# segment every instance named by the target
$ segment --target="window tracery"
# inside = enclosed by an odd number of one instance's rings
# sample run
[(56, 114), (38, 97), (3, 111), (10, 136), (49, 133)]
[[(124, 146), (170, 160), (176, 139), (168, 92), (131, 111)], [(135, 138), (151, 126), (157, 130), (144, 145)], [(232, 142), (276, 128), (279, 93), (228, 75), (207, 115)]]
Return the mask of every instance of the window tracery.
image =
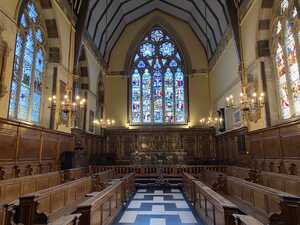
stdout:
[(165, 31), (159, 27), (154, 27), (138, 46), (137, 51), (133, 58), (132, 68), (130, 73), (131, 79), (131, 104), (130, 108), (131, 116), (131, 124), (135, 125), (154, 124), (182, 124), (186, 123), (186, 108), (185, 85), (186, 85), (184, 68), (181, 54), (175, 43)]
[(16, 36), (15, 55), (12, 80), (11, 85), (9, 112), (9, 118), (32, 122), (37, 124), (40, 123), (41, 100), (42, 96), (42, 80), (44, 68), (44, 62), (45, 36), (41, 24), (40, 18), (35, 5), (32, 1), (26, 1), (20, 12), (19, 23), (19, 29)]
[(299, 47), (299, 30), (296, 24), (298, 23), (297, 19), (298, 12), (296, 7), (293, 1), (285, 0), (281, 0), (279, 6), (277, 18), (275, 18), (274, 32), (273, 38), (274, 60), (275, 68), (277, 75), (279, 95), (279, 99), (281, 114), (282, 119), (287, 119), (293, 116), (300, 116), (300, 86), (299, 65), (298, 61), (299, 55), (298, 51)]

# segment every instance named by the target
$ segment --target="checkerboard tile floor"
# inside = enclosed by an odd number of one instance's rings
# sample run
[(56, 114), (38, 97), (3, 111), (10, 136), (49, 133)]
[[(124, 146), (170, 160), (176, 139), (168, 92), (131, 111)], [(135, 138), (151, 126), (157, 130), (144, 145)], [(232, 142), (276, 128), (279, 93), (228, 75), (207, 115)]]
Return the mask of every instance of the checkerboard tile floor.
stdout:
[(115, 221), (114, 225), (203, 225), (195, 215), (186, 200), (180, 189), (162, 190), (155, 190), (139, 189), (125, 210), (119, 218)]

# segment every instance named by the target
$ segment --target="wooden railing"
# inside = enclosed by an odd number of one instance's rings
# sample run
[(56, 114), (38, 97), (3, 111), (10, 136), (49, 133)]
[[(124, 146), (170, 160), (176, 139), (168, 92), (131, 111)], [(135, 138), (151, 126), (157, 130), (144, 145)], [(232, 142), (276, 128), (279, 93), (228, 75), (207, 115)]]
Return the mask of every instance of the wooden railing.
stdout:
[(254, 217), (246, 215), (233, 214), (233, 216), (235, 219), (235, 224), (238, 225), (263, 225), (263, 223), (262, 223), (254, 218)]
[(78, 167), (80, 168), (75, 168), (62, 171), (62, 173), (64, 181), (70, 181), (82, 178), (83, 177), (89, 176), (90, 172), (88, 167)]
[[(260, 221), (273, 225), (281, 224), (290, 225), (300, 224), (300, 217), (295, 215), (300, 215), (300, 197), (278, 190), (258, 184), (244, 180), (240, 178), (229, 176), (223, 173), (214, 172), (210, 172), (206, 172), (202, 177), (206, 183), (212, 184), (216, 187), (224, 187), (225, 193), (228, 196), (237, 204), (243, 207), (246, 205), (250, 208), (252, 213), (260, 216)], [(218, 179), (221, 175), (224, 179)], [(221, 185), (220, 180), (222, 183)]]
[(50, 223), (47, 224), (49, 225), (78, 225), (80, 216), (82, 215), (80, 214), (74, 214), (70, 215), (61, 217), (58, 219)]
[(79, 225), (97, 224), (98, 225), (109, 225), (113, 221), (125, 202), (127, 201), (134, 192), (134, 174), (130, 174), (118, 180), (114, 181), (111, 185), (102, 191), (91, 198), (85, 201), (78, 206), (76, 212), (82, 215), (80, 218)]
[(39, 175), (29, 176), (28, 176), (0, 181), (0, 202), (3, 203), (7, 203), (15, 200), (20, 196), (24, 195), (44, 189), (58, 185), (61, 183), (61, 175), (59, 171), (55, 172), (53, 172)]
[(80, 179), (63, 184), (47, 189), (34, 193), (20, 197), (19, 202), (20, 218), (20, 222), (25, 225), (30, 225), (34, 224), (34, 221), (43, 221), (43, 223), (48, 222), (48, 218), (50, 215), (67, 206), (70, 205), (76, 201), (82, 199), (85, 195), (91, 191), (92, 185), (92, 181), (91, 177), (86, 177)]
[[(270, 172), (255, 170), (253, 170), (249, 168), (245, 168), (239, 167), (231, 166), (227, 168), (227, 174), (231, 176), (237, 177), (242, 179), (246, 179), (260, 184), (264, 186), (270, 187), (276, 189), (292, 194), (296, 195), (300, 195), (300, 176), (291, 175), (275, 173), (276, 172)], [(251, 172), (252, 174), (255, 172), (254, 176), (251, 176)]]
[(97, 172), (104, 171), (109, 169), (113, 169), (118, 175), (124, 175), (130, 173), (135, 173), (137, 177), (138, 176), (156, 176), (160, 174), (161, 172), (165, 175), (172, 176), (181, 176), (183, 172), (184, 172), (192, 174), (198, 174), (205, 170), (212, 171), (225, 172), (226, 170), (226, 166), (210, 165), (201, 166), (195, 165), (155, 165), (151, 166), (137, 165), (132, 165), (130, 166), (92, 166), (91, 169), (93, 172)]
[(234, 219), (233, 214), (239, 214), (240, 212), (239, 208), (234, 204), (226, 199), (222, 196), (214, 191), (203, 183), (192, 176), (188, 174), (184, 174), (184, 190), (190, 200), (199, 214), (202, 220), (204, 220), (207, 225), (234, 225)]

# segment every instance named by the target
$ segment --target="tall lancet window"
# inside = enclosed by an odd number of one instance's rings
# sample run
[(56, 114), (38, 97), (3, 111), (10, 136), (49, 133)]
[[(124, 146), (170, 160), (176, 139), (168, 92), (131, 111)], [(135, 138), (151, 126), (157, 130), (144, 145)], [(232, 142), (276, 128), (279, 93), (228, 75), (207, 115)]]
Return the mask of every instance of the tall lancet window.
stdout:
[(281, 119), (287, 119), (293, 116), (300, 116), (300, 92), (299, 59), (299, 27), (295, 26), (298, 22), (298, 12), (296, 7), (294, 1), (286, 0), (280, 0), (277, 10), (277, 16), (274, 21), (273, 34), (273, 44), (274, 62), (275, 68), (277, 75), (279, 95), (279, 100), (281, 115)]
[(9, 117), (13, 119), (32, 122), (38, 124), (40, 123), (41, 99), (42, 93), (41, 84), (44, 67), (44, 33), (41, 25), (40, 18), (35, 5), (33, 1), (28, 0), (23, 2), (23, 6), (20, 11), (18, 25), (19, 27), (16, 38), (15, 53), (14, 63), (11, 86), (9, 110)]
[(166, 31), (159, 27), (154, 27), (138, 45), (132, 59), (132, 65), (130, 73), (131, 77), (131, 89), (130, 93), (131, 99), (131, 105), (130, 109), (131, 115), (131, 125), (148, 125), (171, 124), (185, 124), (187, 120), (186, 99), (185, 89), (186, 83), (186, 76), (183, 64), (183, 57), (175, 42)]

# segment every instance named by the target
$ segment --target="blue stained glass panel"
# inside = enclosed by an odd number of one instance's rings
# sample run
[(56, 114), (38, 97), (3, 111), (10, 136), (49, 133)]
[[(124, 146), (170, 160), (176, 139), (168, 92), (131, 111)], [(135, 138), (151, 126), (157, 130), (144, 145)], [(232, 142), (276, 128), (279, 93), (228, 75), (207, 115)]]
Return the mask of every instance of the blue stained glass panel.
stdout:
[(173, 74), (170, 69), (168, 67), (164, 75), (164, 84), (165, 108), (165, 122), (170, 123), (174, 122), (174, 88), (173, 86), (174, 82), (173, 78)]
[(140, 61), (138, 64), (138, 68), (145, 68), (145, 64), (144, 61)]
[(28, 118), (29, 109), (29, 105), (30, 89), (24, 85), (23, 84), (21, 85), (19, 101), (18, 114), (18, 118), (22, 120), (27, 120)]
[(148, 62), (151, 67), (153, 63), (153, 59), (149, 59)]
[(137, 53), (134, 58), (134, 62), (135, 62), (139, 59), (139, 55)]
[(162, 40), (164, 35), (162, 31), (160, 30), (154, 30), (153, 32), (152, 30), (151, 36), (152, 40), (157, 42)]
[(38, 16), (39, 16), (33, 1), (26, 1), (26, 7), (22, 7), (23, 12), (20, 12), (19, 25), (19, 31), (16, 36), (15, 57), (13, 69), (13, 73), (10, 96), (9, 117), (26, 121), (31, 121), (37, 123), (39, 123), (41, 100), (41, 91), (42, 75), (44, 64), (44, 57), (42, 49), (43, 48), (44, 36)]
[(40, 119), (40, 111), (41, 101), (41, 97), (39, 93), (34, 92), (32, 96), (32, 113), (31, 118), (33, 122), (38, 123), (39, 123)]
[(145, 71), (145, 72), (142, 77), (142, 98), (143, 110), (142, 108), (143, 114), (143, 122), (148, 123), (149, 123), (152, 121), (151, 116), (152, 107), (150, 106), (152, 105), (151, 98), (151, 75), (147, 68)]
[(42, 50), (40, 49), (37, 51), (35, 65), (35, 69), (41, 72), (43, 71), (43, 63), (44, 59)]
[(41, 30), (39, 29), (38, 28), (35, 34), (37, 40), (41, 43), (43, 42), (43, 35)]
[(166, 35), (162, 29), (155, 27), (143, 40), (138, 47), (137, 53), (135, 53), (133, 60), (133, 72), (131, 75), (131, 122), (134, 124), (161, 124), (166, 123), (170, 124), (177, 123), (183, 123), (186, 121), (185, 114), (185, 89), (183, 69), (180, 67), (181, 63), (181, 57), (176, 47), (172, 42), (170, 37)]
[(174, 53), (175, 49), (173, 44), (169, 42), (167, 42), (163, 43), (160, 47), (160, 52), (163, 57), (170, 56), (172, 56)]
[(154, 55), (155, 49), (154, 45), (150, 43), (146, 43), (144, 44), (143, 44), (140, 50), (140, 51), (144, 58), (145, 57), (152, 57)]
[(157, 70), (161, 69), (161, 66), (158, 58), (156, 58), (154, 66), (154, 69)]
[(28, 14), (30, 18), (33, 22), (36, 22), (37, 20), (38, 15), (35, 7), (33, 3), (28, 3), (27, 7), (28, 9)]
[(19, 56), (21, 55), (22, 47), (22, 39), (19, 33), (18, 32), (16, 39), (16, 46), (15, 53), (18, 57)]
[(170, 63), (169, 66), (172, 67), (177, 67), (178, 65), (176, 61), (176, 60), (173, 59)]
[(178, 68), (175, 74), (175, 82), (176, 102), (175, 100), (176, 106), (176, 122), (181, 123), (185, 121), (185, 111), (184, 98), (185, 100), (184, 91), (184, 76), (182, 70), (179, 68)]
[(132, 75), (132, 114), (132, 121), (133, 123), (137, 123), (141, 122), (141, 78), (139, 73), (138, 70), (135, 70)]
[(157, 123), (162, 123), (163, 121), (163, 103), (162, 99), (163, 95), (162, 90), (162, 74), (159, 72), (161, 71), (155, 71), (153, 75), (153, 98), (154, 118), (154, 122)]
[(17, 102), (16, 96), (17, 98), (17, 85), (16, 81), (13, 80), (11, 86), (10, 102), (9, 109), (9, 116), (11, 117), (15, 117), (16, 107), (17, 107), (17, 103), (16, 100)]
[(27, 25), (26, 16), (25, 18), (24, 12), (21, 16), (20, 21), (20, 23), (22, 27), (26, 27)]

